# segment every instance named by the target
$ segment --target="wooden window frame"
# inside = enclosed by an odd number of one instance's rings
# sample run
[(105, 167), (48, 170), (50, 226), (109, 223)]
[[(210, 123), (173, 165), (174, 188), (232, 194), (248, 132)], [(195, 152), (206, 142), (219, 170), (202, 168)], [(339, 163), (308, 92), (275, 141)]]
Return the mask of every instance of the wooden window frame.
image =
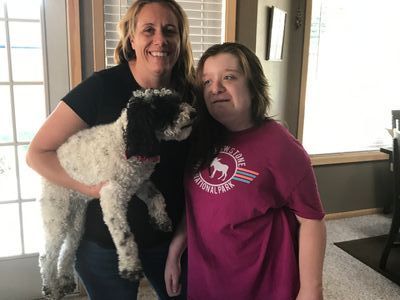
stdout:
[[(308, 68), (308, 57), (310, 41), (310, 35), (312, 11), (312, 0), (306, 0), (305, 9), (304, 36), (303, 47), (302, 66), (301, 73), (300, 96), (299, 105), (297, 139), (301, 142), (303, 141), (304, 121), (307, 82)], [(311, 161), (313, 165), (320, 165), (337, 164), (361, 162), (387, 160), (390, 156), (379, 151), (375, 150), (373, 151), (345, 152), (341, 153), (334, 153), (324, 154), (310, 155)]]
[(225, 22), (225, 41), (228, 42), (234, 42), (236, 39), (236, 27), (237, 7), (237, 0), (226, 0)]
[(74, 87), (82, 81), (82, 65), (81, 54), (80, 31), (80, 15), (79, 4), (80, 0), (66, 0), (67, 20), (68, 49), (69, 67), (69, 74), (70, 88)]

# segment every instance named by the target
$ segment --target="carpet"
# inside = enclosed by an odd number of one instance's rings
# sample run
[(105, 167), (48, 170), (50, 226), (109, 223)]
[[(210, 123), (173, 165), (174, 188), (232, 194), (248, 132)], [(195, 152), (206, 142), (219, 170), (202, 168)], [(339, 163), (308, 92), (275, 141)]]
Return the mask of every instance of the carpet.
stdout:
[(386, 240), (387, 235), (379, 236), (348, 241), (333, 243), (338, 247), (376, 271), (384, 276), (390, 280), (400, 285), (400, 247), (394, 248), (390, 252), (385, 271), (379, 268), (379, 262)]

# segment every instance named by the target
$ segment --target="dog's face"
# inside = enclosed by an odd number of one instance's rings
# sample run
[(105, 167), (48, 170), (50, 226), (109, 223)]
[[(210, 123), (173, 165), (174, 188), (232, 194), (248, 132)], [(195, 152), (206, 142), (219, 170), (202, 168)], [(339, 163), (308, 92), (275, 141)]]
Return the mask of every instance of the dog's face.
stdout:
[(171, 116), (166, 116), (160, 127), (156, 131), (156, 135), (158, 139), (163, 140), (176, 140), (180, 141), (188, 138), (191, 132), (193, 119), (195, 111), (193, 107), (186, 103), (170, 104), (174, 106), (171, 110)]
[[(137, 155), (138, 152), (141, 155), (153, 155), (157, 152), (156, 148), (159, 140), (176, 140), (180, 141), (186, 139), (190, 135), (191, 127), (195, 113), (194, 108), (188, 104), (182, 102), (178, 94), (166, 89), (158, 90), (149, 90), (143, 91), (135, 91), (128, 104), (127, 111), (128, 123), (125, 134), (128, 152), (129, 155)], [(145, 149), (152, 149), (148, 151)]]

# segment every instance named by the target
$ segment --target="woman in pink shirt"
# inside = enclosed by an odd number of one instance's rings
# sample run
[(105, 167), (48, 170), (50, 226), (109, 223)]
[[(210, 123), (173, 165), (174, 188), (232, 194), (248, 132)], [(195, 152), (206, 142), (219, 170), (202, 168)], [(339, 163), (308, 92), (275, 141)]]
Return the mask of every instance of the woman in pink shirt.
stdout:
[[(322, 299), (322, 272), (326, 238), (323, 210), (309, 157), (299, 142), (282, 126), (266, 115), (270, 102), (268, 94), (268, 84), (259, 61), (255, 54), (244, 46), (236, 43), (225, 43), (221, 45), (214, 45), (205, 52), (198, 64), (197, 79), (202, 90), (198, 98), (198, 120), (193, 137), (193, 143), (188, 172), (185, 180), (186, 198), (187, 229), (181, 228), (181, 234), (171, 244), (179, 254), (186, 246), (186, 233), (188, 249), (188, 299), (197, 300), (227, 299), (256, 300)], [(168, 257), (166, 273), (171, 278), (179, 276), (176, 257)]]

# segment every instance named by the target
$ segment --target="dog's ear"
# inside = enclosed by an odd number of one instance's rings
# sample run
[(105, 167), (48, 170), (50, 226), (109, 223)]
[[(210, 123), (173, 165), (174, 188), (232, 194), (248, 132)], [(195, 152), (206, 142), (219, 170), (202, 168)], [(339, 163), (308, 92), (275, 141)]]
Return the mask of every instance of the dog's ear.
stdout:
[(159, 155), (160, 149), (160, 145), (155, 133), (154, 122), (154, 115), (150, 103), (138, 100), (140, 101), (131, 102), (127, 110), (127, 126), (124, 134), (124, 138), (126, 146), (126, 154), (127, 158), (134, 156), (141, 156), (150, 157)]

